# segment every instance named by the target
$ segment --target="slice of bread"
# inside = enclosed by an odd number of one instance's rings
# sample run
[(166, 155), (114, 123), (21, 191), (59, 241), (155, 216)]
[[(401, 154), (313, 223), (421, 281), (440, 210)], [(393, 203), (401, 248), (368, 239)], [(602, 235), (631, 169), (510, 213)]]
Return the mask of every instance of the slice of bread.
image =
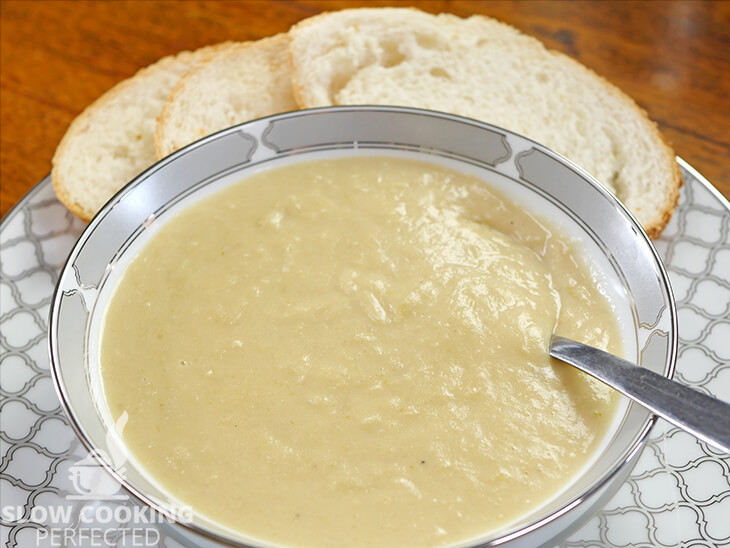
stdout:
[(465, 19), (449, 14), (432, 15), (410, 8), (361, 8), (321, 14), (298, 23), (290, 31), (290, 55), (294, 93), (301, 108), (351, 104), (382, 104), (418, 107), (449, 112), (481, 120), (528, 136), (572, 160), (608, 187), (629, 207), (651, 237), (659, 237), (678, 200), (681, 177), (675, 158), (654, 124), (632, 99), (584, 66), (562, 54), (546, 49), (541, 43), (510, 26), (480, 15)]
[(155, 120), (174, 85), (188, 70), (218, 52), (229, 47), (229, 42), (163, 58), (113, 87), (89, 106), (72, 122), (57, 148), (52, 161), (52, 181), (59, 200), (78, 216), (87, 221), (125, 184), (156, 161), (154, 141)]
[(297, 109), (298, 105), (294, 99), (288, 62), (288, 35), (280, 34), (275, 36), (252, 42), (237, 44), (194, 68), (179, 81), (168, 98), (157, 121), (155, 144), (159, 159), (196, 140), (230, 126), (264, 116)]

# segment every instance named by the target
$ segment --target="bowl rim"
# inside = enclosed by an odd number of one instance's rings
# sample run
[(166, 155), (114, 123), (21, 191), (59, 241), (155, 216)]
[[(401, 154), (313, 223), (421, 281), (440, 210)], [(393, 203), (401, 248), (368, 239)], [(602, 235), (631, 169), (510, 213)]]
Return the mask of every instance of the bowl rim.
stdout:
[[(348, 105), (311, 108), (280, 113), (251, 120), (215, 132), (187, 145), (148, 167), (119, 189), (93, 217), (74, 244), (59, 273), (50, 304), (47, 343), (52, 381), (62, 407), (76, 436), (102, 467), (116, 479), (124, 489), (139, 501), (170, 520), (171, 524), (175, 524), (215, 542), (244, 548), (258, 546), (280, 546), (261, 539), (255, 539), (258, 544), (249, 544), (238, 538), (210, 529), (191, 520), (179, 520), (175, 513), (134, 486), (108, 462), (108, 458), (88, 437), (72, 406), (57, 358), (58, 334), (58, 310), (63, 291), (61, 285), (63, 274), (68, 271), (89, 236), (126, 193), (156, 172), (192, 150), (230, 134), (245, 130), (251, 124), (300, 116), (304, 113), (369, 112), (418, 114), (451, 122), (457, 122), (474, 127), (514, 135), (532, 144), (534, 148), (565, 165), (593, 186), (623, 212), (638, 229), (636, 236), (646, 243), (658, 268), (660, 286), (667, 292), (670, 329), (668, 335), (668, 356), (663, 375), (671, 379), (675, 374), (678, 355), (678, 319), (675, 297), (665, 265), (653, 243), (633, 214), (607, 187), (573, 161), (532, 139), (516, 132), (472, 118), (434, 110), (410, 107), (373, 105)], [(649, 412), (641, 427), (604, 475), (584, 489), (570, 502), (552, 510), (549, 514), (535, 517), (522, 524), (518, 522), (496, 531), (496, 536), (470, 538), (458, 542), (452, 546), (468, 546), (489, 547), (515, 541), (555, 521), (616, 479), (629, 465), (633, 468), (637, 456), (644, 448), (658, 417)], [(573, 530), (581, 524), (575, 523)], [(563, 535), (569, 534), (570, 528)]]

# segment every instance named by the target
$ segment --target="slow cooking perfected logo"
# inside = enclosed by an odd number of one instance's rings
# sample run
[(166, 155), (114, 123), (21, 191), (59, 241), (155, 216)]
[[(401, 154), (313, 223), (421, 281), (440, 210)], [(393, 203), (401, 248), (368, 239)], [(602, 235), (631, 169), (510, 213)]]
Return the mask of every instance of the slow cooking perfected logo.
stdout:
[[(125, 411), (115, 423), (113, 431), (108, 432), (106, 438), (106, 451), (95, 450), (74, 463), (69, 468), (69, 479), (75, 492), (66, 494), (64, 502), (52, 505), (34, 505), (30, 508), (23, 506), (2, 506), (0, 512), (3, 520), (12, 524), (34, 523), (36, 545), (57, 547), (80, 546), (110, 547), (115, 546), (139, 546), (148, 547), (160, 545), (161, 536), (157, 526), (169, 519), (152, 507), (138, 503), (126, 493), (119, 480), (111, 475), (102, 462), (112, 467), (119, 478), (125, 479), (128, 454), (121, 441), (121, 435), (129, 417)], [(167, 508), (175, 523), (189, 523), (193, 517), (191, 507), (167, 504)]]

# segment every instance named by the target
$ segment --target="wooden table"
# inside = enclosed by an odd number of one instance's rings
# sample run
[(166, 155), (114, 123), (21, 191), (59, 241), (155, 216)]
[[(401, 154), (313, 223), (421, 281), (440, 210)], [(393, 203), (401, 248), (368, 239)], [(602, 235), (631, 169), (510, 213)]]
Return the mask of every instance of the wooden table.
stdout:
[(71, 120), (99, 95), (140, 68), (168, 54), (226, 40), (250, 40), (282, 32), (298, 21), (321, 11), (361, 5), (414, 5), (431, 12), (447, 11), (462, 16), (478, 13), (493, 16), (543, 40), (547, 45), (577, 58), (631, 95), (658, 124), (675, 151), (708, 178), (726, 197), (730, 197), (730, 30), (730, 2), (666, 1), (631, 2), (461, 1), (356, 2), (352, 1), (62, 1), (1, 1), (1, 93), (0, 215), (4, 215), (33, 185), (49, 172), (52, 154)]

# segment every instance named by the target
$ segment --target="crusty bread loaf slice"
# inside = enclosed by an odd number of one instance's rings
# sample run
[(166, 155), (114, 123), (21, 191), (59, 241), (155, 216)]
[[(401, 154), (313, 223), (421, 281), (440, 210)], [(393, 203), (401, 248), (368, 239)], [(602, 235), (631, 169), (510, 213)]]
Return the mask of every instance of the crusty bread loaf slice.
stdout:
[(155, 120), (174, 85), (190, 69), (219, 51), (231, 47), (229, 42), (163, 58), (113, 87), (89, 106), (72, 122), (53, 156), (52, 179), (58, 199), (80, 218), (88, 221), (119, 189), (156, 160), (154, 141)]
[(479, 15), (464, 19), (450, 14), (432, 15), (410, 8), (360, 8), (326, 13), (302, 21), (290, 30), (290, 52), (293, 87), (301, 108), (349, 104), (385, 104), (428, 108), (471, 117), (526, 135), (574, 161), (608, 187), (629, 207), (651, 237), (659, 237), (678, 200), (681, 177), (673, 153), (648, 117), (628, 96), (568, 56), (546, 49), (542, 43), (501, 22)]
[(158, 158), (163, 157), (188, 144), (205, 136), (230, 126), (264, 116), (297, 109), (298, 105), (294, 99), (288, 62), (288, 36), (284, 33), (269, 38), (238, 44), (194, 68), (183, 77), (174, 88), (158, 118), (155, 139)]

